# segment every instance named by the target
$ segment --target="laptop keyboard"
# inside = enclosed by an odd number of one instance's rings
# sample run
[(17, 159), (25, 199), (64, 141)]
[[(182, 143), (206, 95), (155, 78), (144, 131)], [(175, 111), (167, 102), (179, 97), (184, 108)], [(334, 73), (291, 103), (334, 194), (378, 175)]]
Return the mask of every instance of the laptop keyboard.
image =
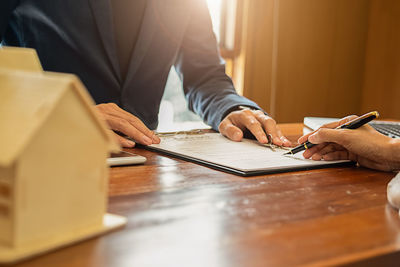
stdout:
[(384, 122), (378, 121), (380, 122), (375, 121), (377, 122), (374, 122), (368, 123), (379, 132), (392, 138), (400, 138), (400, 123), (394, 122)]

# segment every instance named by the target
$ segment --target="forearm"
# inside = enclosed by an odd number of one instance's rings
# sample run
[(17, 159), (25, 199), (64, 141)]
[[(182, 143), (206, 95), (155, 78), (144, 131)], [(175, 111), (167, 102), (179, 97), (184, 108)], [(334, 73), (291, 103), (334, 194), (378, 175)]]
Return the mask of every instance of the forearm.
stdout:
[(179, 74), (180, 72), (183, 83), (184, 92), (189, 104), (189, 108), (200, 116), (205, 122), (213, 127), (216, 131), (219, 124), (225, 116), (239, 106), (247, 106), (256, 109), (260, 109), (257, 104), (237, 94), (232, 81), (230, 77), (226, 75), (224, 62), (220, 59), (218, 54), (209, 52), (208, 56), (202, 55), (201, 60), (199, 55), (190, 54), (186, 51), (182, 51), (178, 57), (175, 67)]
[(219, 124), (228, 113), (237, 109), (238, 106), (247, 106), (256, 109), (260, 109), (257, 104), (247, 99), (236, 94), (232, 86), (231, 88), (224, 83), (212, 83), (212, 78), (209, 84), (204, 84), (190, 90), (186, 94), (189, 104), (190, 109), (201, 116), (205, 122), (213, 127), (213, 129), (217, 130)]
[(225, 74), (225, 65), (219, 54), (217, 42), (212, 29), (212, 25), (207, 6), (205, 1), (192, 1), (187, 12), (191, 14), (175, 64), (175, 67), (183, 82), (184, 91), (189, 104), (189, 108), (201, 116), (206, 123), (210, 125), (216, 130), (223, 117), (226, 115), (228, 110), (233, 110), (237, 105), (249, 106), (258, 109), (258, 106), (253, 102), (247, 99), (237, 95), (231, 79)]

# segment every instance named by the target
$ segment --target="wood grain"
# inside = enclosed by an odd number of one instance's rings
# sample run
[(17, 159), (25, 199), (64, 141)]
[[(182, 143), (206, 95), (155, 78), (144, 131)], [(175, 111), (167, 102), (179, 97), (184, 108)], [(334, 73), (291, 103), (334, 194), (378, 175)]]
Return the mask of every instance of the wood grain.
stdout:
[(274, 115), (279, 122), (285, 122), (300, 121), (306, 116), (342, 117), (351, 114), (358, 114), (360, 109), (364, 70), (365, 50), (367, 34), (369, 2), (364, 0), (330, 0), (326, 1), (312, 0), (299, 1), (293, 0), (279, 0), (279, 21), (277, 38), (275, 84), (272, 90), (276, 91)]
[(369, 26), (368, 33), (364, 83), (362, 99), (362, 112), (369, 110), (379, 110), (383, 118), (400, 118), (400, 107), (399, 103), (400, 95), (400, 36), (399, 32), (400, 24), (400, 1), (394, 0), (370, 0)]
[[(386, 185), (395, 174), (354, 167), (343, 167), (285, 173), (244, 178), (225, 173), (187, 162), (163, 156), (140, 149), (131, 150), (148, 158), (148, 162), (142, 166), (115, 168), (111, 170), (109, 211), (129, 218), (128, 226), (120, 231), (66, 248), (21, 264), (17, 266), (204, 266), (257, 266), (326, 265), (354, 264), (358, 262), (379, 264), (399, 261), (400, 241), (400, 220), (397, 212), (386, 204)], [(280, 127), (293, 141), (302, 133), (302, 124), (287, 124)]]
[[(362, 90), (364, 79), (364, 71), (365, 51), (368, 25), (369, 1), (365, 0), (328, 0), (324, 1), (314, 0), (248, 0), (247, 17), (247, 23), (244, 27), (244, 35), (243, 54), (245, 54), (245, 63), (241, 65), (244, 69), (242, 82), (237, 85), (242, 86), (244, 95), (254, 100), (267, 111), (279, 122), (300, 121), (306, 116), (342, 117), (349, 114), (356, 114), (360, 112)], [(240, 81), (240, 76), (234, 79)], [(240, 75), (239, 71), (234, 75)]]

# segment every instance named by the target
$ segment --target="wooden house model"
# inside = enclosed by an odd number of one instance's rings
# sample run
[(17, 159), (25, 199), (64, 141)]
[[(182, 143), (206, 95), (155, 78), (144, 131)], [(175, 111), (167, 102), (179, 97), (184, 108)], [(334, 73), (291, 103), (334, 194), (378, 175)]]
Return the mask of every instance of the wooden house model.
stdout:
[(106, 160), (110, 152), (120, 150), (104, 123), (98, 118), (93, 109), (94, 103), (78, 78), (74, 75), (43, 72), (35, 51), (30, 49), (0, 48), (0, 263), (10, 263), (97, 235), (125, 224), (127, 219), (114, 215), (106, 214), (107, 205), (108, 171)]

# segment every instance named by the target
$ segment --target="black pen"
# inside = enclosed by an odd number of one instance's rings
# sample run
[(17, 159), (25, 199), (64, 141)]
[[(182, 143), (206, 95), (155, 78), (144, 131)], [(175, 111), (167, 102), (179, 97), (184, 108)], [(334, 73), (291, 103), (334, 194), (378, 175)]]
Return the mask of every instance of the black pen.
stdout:
[[(337, 127), (334, 129), (356, 129), (362, 126), (379, 117), (379, 113), (377, 111), (373, 111), (365, 114), (344, 124)], [(282, 155), (293, 155), (299, 152), (310, 148), (316, 145), (308, 141), (304, 143), (299, 145), (287, 152)]]

